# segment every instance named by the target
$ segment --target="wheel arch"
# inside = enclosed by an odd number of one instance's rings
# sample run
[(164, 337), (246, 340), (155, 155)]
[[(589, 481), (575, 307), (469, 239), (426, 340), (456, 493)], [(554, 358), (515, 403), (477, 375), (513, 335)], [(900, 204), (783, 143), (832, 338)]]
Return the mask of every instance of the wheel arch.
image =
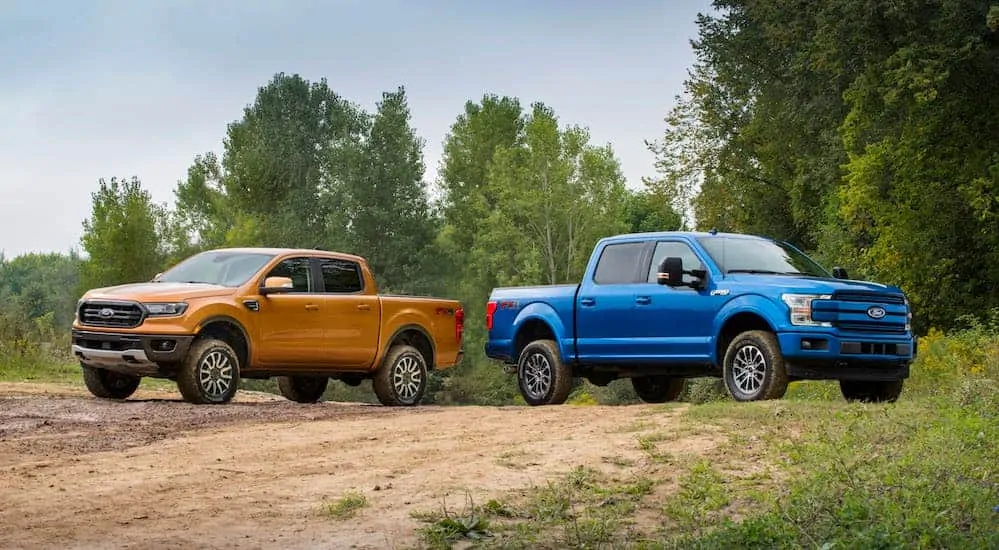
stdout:
[(216, 315), (208, 317), (200, 322), (196, 331), (197, 337), (208, 336), (220, 339), (232, 346), (237, 355), (241, 371), (249, 366), (252, 355), (252, 342), (246, 329), (237, 319), (226, 315)]
[(521, 352), (530, 342), (541, 339), (550, 339), (554, 341), (561, 360), (565, 362), (567, 355), (562, 339), (566, 331), (561, 319), (555, 309), (548, 304), (537, 302), (522, 309), (512, 323), (513, 329), (513, 338), (511, 344), (511, 360), (516, 362)]
[(413, 323), (409, 323), (401, 326), (394, 331), (379, 355), (376, 365), (383, 361), (393, 346), (401, 343), (412, 346), (420, 352), (427, 364), (428, 369), (433, 370), (436, 368), (436, 346), (434, 340), (430, 336), (427, 330), (421, 325)]
[(777, 334), (776, 329), (763, 312), (754, 308), (732, 310), (724, 319), (716, 332), (716, 343), (713, 350), (713, 360), (716, 365), (720, 365), (732, 340), (741, 333), (752, 330), (761, 330)]

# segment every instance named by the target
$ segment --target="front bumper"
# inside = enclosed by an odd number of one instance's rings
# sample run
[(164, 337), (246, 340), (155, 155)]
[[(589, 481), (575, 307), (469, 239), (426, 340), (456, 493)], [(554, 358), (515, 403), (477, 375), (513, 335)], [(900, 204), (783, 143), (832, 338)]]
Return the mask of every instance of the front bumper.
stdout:
[(188, 335), (135, 334), (87, 331), (73, 329), (72, 334), (72, 353), (84, 365), (138, 375), (155, 375), (162, 374), (164, 370), (182, 361), (186, 355), (195, 336)]
[(782, 353), (786, 361), (788, 374), (793, 377), (801, 379), (869, 380), (897, 380), (909, 377), (909, 366), (916, 356), (916, 339), (910, 335), (846, 334), (817, 331), (781, 332), (778, 337)]

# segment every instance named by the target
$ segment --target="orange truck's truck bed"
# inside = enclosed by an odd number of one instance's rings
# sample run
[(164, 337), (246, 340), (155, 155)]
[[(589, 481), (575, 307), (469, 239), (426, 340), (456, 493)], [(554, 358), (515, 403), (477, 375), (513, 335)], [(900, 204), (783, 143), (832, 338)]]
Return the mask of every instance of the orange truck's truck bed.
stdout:
[(89, 290), (79, 301), (72, 329), (72, 351), (80, 361), (86, 386), (96, 397), (124, 399), (136, 391), (142, 376), (173, 379), (186, 401), (210, 405), (231, 401), (241, 378), (265, 379), (276, 376), (281, 393), (289, 399), (302, 403), (319, 401), (331, 378), (355, 386), (368, 377), (380, 402), (386, 405), (417, 405), (423, 397), (431, 370), (452, 367), (461, 360), (464, 311), (458, 301), (439, 298), (380, 295), (366, 261), (359, 256), (315, 250), (257, 248), (217, 249), (194, 255), (149, 282)]

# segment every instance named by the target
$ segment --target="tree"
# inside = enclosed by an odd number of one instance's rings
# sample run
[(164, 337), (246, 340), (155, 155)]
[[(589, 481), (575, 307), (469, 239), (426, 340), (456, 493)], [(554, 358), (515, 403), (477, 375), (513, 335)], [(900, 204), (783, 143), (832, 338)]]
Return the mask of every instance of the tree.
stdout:
[(360, 138), (365, 130), (366, 119), (361, 109), (332, 91), (325, 80), (310, 82), (297, 75), (278, 73), (269, 83), (259, 89), (254, 103), (245, 109), (243, 119), (229, 124), (221, 172), (209, 163), (203, 163), (204, 174), (221, 182), (235, 215), (218, 219), (236, 222), (236, 234), (245, 235), (252, 227), (259, 245), (300, 247), (335, 246), (343, 242), (346, 227), (344, 185), (355, 169)]
[(625, 214), (626, 188), (619, 164), (610, 146), (596, 147), (589, 144), (589, 133), (581, 127), (572, 126), (562, 130), (552, 109), (537, 102), (525, 123), (524, 136), (517, 146), (498, 148), (488, 174), (488, 194), (497, 198), (485, 225), (486, 235), (477, 250), (477, 259), (485, 270), (498, 274), (501, 284), (545, 282), (551, 284), (577, 281), (581, 275), (593, 246), (600, 237), (626, 231)]
[(83, 224), (84, 231), (81, 241), (87, 257), (81, 268), (81, 282), (83, 289), (149, 280), (163, 267), (166, 255), (163, 249), (163, 242), (157, 228), (165, 212), (164, 206), (155, 204), (137, 177), (126, 179), (111, 178), (110, 182), (100, 179), (98, 190), (92, 194), (92, 214)]
[(424, 180), (423, 143), (410, 125), (411, 117), (403, 86), (395, 91), (383, 94), (367, 135), (360, 149), (360, 166), (356, 176), (346, 182), (344, 197), (348, 222), (349, 248), (365, 256), (374, 272), (381, 287), (394, 292), (429, 292), (436, 283), (430, 272), (439, 263), (432, 251), (437, 230), (431, 214)]

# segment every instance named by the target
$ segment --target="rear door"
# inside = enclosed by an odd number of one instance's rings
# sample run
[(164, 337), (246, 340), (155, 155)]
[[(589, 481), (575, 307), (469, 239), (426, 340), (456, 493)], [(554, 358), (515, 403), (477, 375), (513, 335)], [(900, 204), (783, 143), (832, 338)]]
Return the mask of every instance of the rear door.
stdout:
[(634, 315), (635, 311), (636, 287), (646, 279), (643, 264), (647, 247), (644, 241), (634, 241), (606, 244), (600, 254), (593, 276), (583, 280), (576, 298), (576, 342), (578, 358), (581, 363), (596, 364), (608, 364), (628, 362), (635, 352), (632, 344), (636, 329)]
[(340, 367), (364, 369), (370, 366), (377, 354), (379, 343), (381, 309), (378, 296), (366, 290), (360, 266), (356, 261), (336, 258), (318, 258), (318, 270), (323, 286), (325, 312), (322, 317), (326, 350), (330, 362)]

